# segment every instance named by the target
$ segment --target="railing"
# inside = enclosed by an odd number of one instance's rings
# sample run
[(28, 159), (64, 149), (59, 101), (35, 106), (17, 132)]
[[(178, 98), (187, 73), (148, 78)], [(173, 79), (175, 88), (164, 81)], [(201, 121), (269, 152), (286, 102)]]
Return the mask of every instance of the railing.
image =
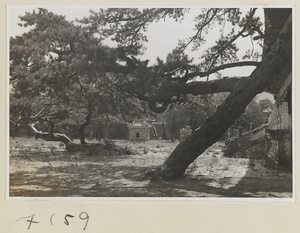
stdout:
[(256, 140), (264, 136), (265, 134), (265, 128), (266, 130), (269, 126), (268, 122), (267, 124), (264, 124), (254, 129), (242, 134), (242, 135), (244, 139), (245, 140), (249, 140), (251, 141)]
[(243, 150), (252, 147), (257, 144), (259, 144), (263, 142), (266, 135), (265, 130), (268, 129), (289, 129), (289, 122), (288, 103), (284, 102), (271, 113), (268, 119), (268, 123), (262, 125), (254, 129), (252, 129), (253, 124), (250, 124), (250, 130), (244, 133), (242, 127), (238, 127), (238, 129), (228, 129), (228, 138), (226, 141), (226, 147), (230, 154), (235, 151)]
[(262, 125), (254, 129), (252, 129), (252, 125), (250, 125), (250, 131), (243, 133), (243, 130), (240, 126), (239, 129), (234, 129), (234, 135), (230, 135), (232, 130), (229, 129), (228, 138), (229, 139), (233, 140), (234, 138), (243, 137), (244, 140), (249, 140), (251, 141), (256, 140), (264, 136), (265, 134), (265, 129), (288, 129), (289, 127), (289, 121), (288, 104), (287, 102), (283, 102), (282, 104), (271, 113), (268, 119), (268, 123)]

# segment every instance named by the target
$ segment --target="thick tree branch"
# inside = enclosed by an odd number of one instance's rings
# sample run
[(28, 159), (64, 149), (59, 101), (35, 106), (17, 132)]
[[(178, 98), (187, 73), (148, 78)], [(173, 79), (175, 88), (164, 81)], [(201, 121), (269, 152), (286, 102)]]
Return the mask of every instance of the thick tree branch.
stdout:
[(164, 88), (166, 92), (170, 92), (178, 94), (190, 94), (194, 95), (207, 94), (219, 93), (224, 92), (231, 92), (235, 85), (237, 85), (240, 81), (244, 79), (246, 77), (242, 77), (240, 78), (235, 77), (233, 78), (219, 79), (211, 81), (195, 81), (184, 84), (186, 85), (176, 84), (170, 84), (165, 86)]
[(35, 137), (38, 138), (40, 138), (46, 141), (58, 141), (62, 142), (67, 146), (70, 142), (71, 144), (71, 139), (64, 134), (45, 132), (40, 131), (35, 128), (35, 124), (29, 124), (29, 126), (33, 131), (35, 133)]
[(195, 81), (187, 83), (186, 82), (191, 79), (197, 77), (204, 77), (223, 69), (245, 66), (259, 66), (260, 62), (250, 61), (244, 61), (222, 65), (214, 68), (206, 72), (195, 72), (186, 74), (183, 78), (178, 78), (178, 82), (174, 84), (174, 80), (169, 80), (165, 83), (146, 100), (149, 104), (150, 109), (155, 112), (161, 113), (165, 111), (169, 103), (176, 102), (175, 95), (178, 100), (177, 96), (184, 94), (200, 95), (201, 94), (209, 94), (225, 92), (231, 92), (234, 86), (238, 84), (245, 77), (237, 78), (226, 78), (210, 81)]
[(195, 81), (187, 83), (187, 81), (193, 78), (198, 77), (205, 77), (208, 75), (224, 69), (237, 67), (248, 66), (259, 66), (260, 62), (250, 61), (244, 61), (240, 62), (232, 63), (222, 65), (205, 72), (199, 72), (187, 73), (184, 77), (178, 78), (173, 78), (169, 79), (164, 83), (155, 91), (148, 97), (131, 88), (127, 88), (126, 90), (121, 90), (141, 100), (149, 102), (149, 107), (153, 112), (161, 113), (165, 111), (170, 103), (176, 102), (179, 100), (178, 96), (185, 94), (191, 94), (196, 95), (205, 94), (209, 94), (225, 92), (231, 92), (232, 88), (243, 78), (226, 78), (210, 81)]
[(231, 92), (234, 88), (240, 82), (248, 77), (242, 77), (240, 78), (236, 78), (220, 79), (212, 81), (201, 81), (203, 82), (196, 81), (184, 84), (185, 85), (174, 83), (169, 83), (162, 86), (151, 96), (146, 100), (149, 104), (149, 108), (154, 112), (161, 113), (165, 111), (170, 103), (172, 103), (180, 101), (179, 95), (183, 95), (190, 94), (194, 95), (209, 94), (225, 92)]
[(187, 80), (188, 80), (195, 77), (205, 77), (211, 74), (218, 72), (218, 71), (230, 68), (240, 67), (245, 66), (259, 66), (260, 62), (252, 61), (240, 61), (242, 62), (238, 62), (221, 65), (217, 67), (211, 69), (205, 72), (197, 72), (189, 73), (183, 78)]

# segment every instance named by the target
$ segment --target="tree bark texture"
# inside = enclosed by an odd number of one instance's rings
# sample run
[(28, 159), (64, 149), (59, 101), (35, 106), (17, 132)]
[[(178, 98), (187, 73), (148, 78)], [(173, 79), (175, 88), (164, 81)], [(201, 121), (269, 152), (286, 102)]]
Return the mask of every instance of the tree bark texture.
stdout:
[(87, 113), (89, 114), (85, 117), (85, 121), (79, 126), (78, 131), (80, 135), (80, 144), (86, 144), (85, 139), (85, 128), (90, 124), (91, 120), (91, 113)]
[[(190, 164), (209, 147), (215, 143), (244, 111), (247, 106), (255, 96), (263, 91), (276, 80), (286, 76), (292, 71), (292, 23), (291, 10), (290, 12), (290, 16), (285, 23), (273, 44), (268, 44), (269, 50), (263, 57), (261, 64), (257, 67), (249, 77), (241, 79), (233, 88), (230, 94), (222, 105), (219, 106), (214, 114), (206, 120), (204, 124), (200, 128), (196, 129), (193, 133), (180, 143), (163, 164), (155, 170), (147, 173), (152, 179), (161, 178), (165, 180), (177, 179), (183, 176), (185, 171)], [(277, 23), (276, 17), (274, 17), (272, 22), (268, 21), (267, 28)], [(264, 12), (267, 14), (270, 12)]]

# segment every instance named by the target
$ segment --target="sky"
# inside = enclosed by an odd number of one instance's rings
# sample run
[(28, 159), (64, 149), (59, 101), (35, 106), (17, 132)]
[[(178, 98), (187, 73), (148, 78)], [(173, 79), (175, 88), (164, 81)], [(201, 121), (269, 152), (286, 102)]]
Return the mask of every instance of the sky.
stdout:
[[(168, 53), (169, 53), (176, 47), (178, 40), (182, 40), (188, 37), (193, 35), (194, 18), (199, 11), (199, 7), (194, 7), (190, 10), (190, 14), (187, 14), (184, 19), (181, 23), (175, 22), (175, 20), (167, 18), (165, 22), (162, 20), (153, 24), (149, 24), (147, 32), (147, 37), (149, 42), (145, 44), (147, 48), (144, 57), (150, 60), (150, 64), (155, 62), (156, 58), (159, 57), (164, 60)], [(81, 19), (84, 17), (88, 17), (90, 13), (89, 12), (92, 7), (96, 12), (100, 7), (90, 6), (19, 6), (15, 5), (8, 7), (8, 32), (9, 36), (14, 36), (19, 35), (29, 29), (18, 26), (19, 20), (18, 16), (24, 15), (26, 11), (33, 12), (31, 11), (38, 8), (36, 7), (43, 7), (48, 9), (57, 14), (64, 15), (68, 21), (69, 20)], [(201, 52), (192, 52), (190, 46), (188, 53), (190, 55), (195, 59), (200, 56)], [(213, 42), (217, 38), (210, 31), (211, 35), (211, 41), (209, 37), (208, 42)], [(244, 46), (249, 47), (249, 44)], [(243, 48), (243, 45), (239, 46)], [(250, 43), (250, 39), (248, 42)]]
[[(165, 22), (159, 22), (154, 25), (150, 25), (148, 30), (149, 32), (147, 36), (150, 43), (146, 43), (147, 49), (144, 56), (152, 62), (155, 62), (156, 58), (159, 57), (164, 58), (175, 47), (179, 39), (184, 39), (186, 35), (190, 35), (193, 31), (192, 24), (193, 26), (193, 18), (189, 16), (185, 20), (185, 24), (179, 24), (170, 19)], [(32, 10), (38, 8), (35, 6), (25, 6), (21, 7), (17, 6), (10, 6), (8, 9), (8, 32), (9, 36), (13, 36), (20, 35), (27, 30), (17, 25), (20, 21), (18, 17), (19, 15), (23, 15), (27, 11), (32, 12)], [(81, 19), (89, 16), (89, 10), (93, 7), (93, 10), (97, 11), (100, 7), (91, 6), (72, 6), (60, 7), (40, 6), (48, 9), (57, 14), (65, 15), (67, 20)]]
[[(166, 56), (175, 48), (179, 40), (181, 40), (193, 35), (194, 18), (199, 11), (199, 7), (194, 7), (190, 9), (190, 14), (186, 16), (181, 23), (176, 22), (172, 19), (162, 20), (154, 24), (150, 24), (148, 27), (147, 34), (148, 41), (145, 45), (147, 49), (141, 59), (146, 59), (150, 60), (150, 65), (154, 63), (157, 57), (165, 61)], [(12, 5), (8, 7), (8, 37), (13, 36), (20, 35), (30, 29), (18, 26), (20, 20), (18, 16), (22, 16), (27, 12), (31, 12), (39, 7), (47, 8), (48, 10), (60, 15), (65, 15), (66, 19), (70, 21), (83, 18), (84, 17), (88, 17), (90, 13), (90, 8), (97, 12), (100, 6), (67, 6), (31, 5)], [(225, 76), (245, 76), (250, 75), (254, 68), (255, 67), (244, 67), (240, 68), (230, 69), (221, 72)], [(191, 51), (191, 48), (188, 48), (187, 54), (195, 60), (201, 55), (201, 51)], [(238, 47), (242, 48), (248, 48), (251, 43), (250, 39), (239, 41)], [(212, 31), (208, 41), (213, 43), (216, 39)], [(258, 12), (263, 19), (262, 10), (258, 10)]]

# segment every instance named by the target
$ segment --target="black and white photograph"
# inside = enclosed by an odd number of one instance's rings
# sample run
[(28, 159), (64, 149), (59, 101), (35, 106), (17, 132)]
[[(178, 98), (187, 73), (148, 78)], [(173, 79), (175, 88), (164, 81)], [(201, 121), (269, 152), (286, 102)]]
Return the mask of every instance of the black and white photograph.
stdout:
[(294, 196), (294, 88), (293, 84), (294, 42), (294, 19), (293, 8), (289, 6), (228, 6), (210, 7), (206, 6), (168, 7), (120, 7), (56, 5), (10, 5), (7, 9), (8, 76), (7, 81), (8, 96), (7, 129), (8, 149), (7, 158), (8, 198), (101, 198), (105, 199), (130, 198), (174, 198), (198, 200), (248, 199), (253, 200), (293, 200)]

